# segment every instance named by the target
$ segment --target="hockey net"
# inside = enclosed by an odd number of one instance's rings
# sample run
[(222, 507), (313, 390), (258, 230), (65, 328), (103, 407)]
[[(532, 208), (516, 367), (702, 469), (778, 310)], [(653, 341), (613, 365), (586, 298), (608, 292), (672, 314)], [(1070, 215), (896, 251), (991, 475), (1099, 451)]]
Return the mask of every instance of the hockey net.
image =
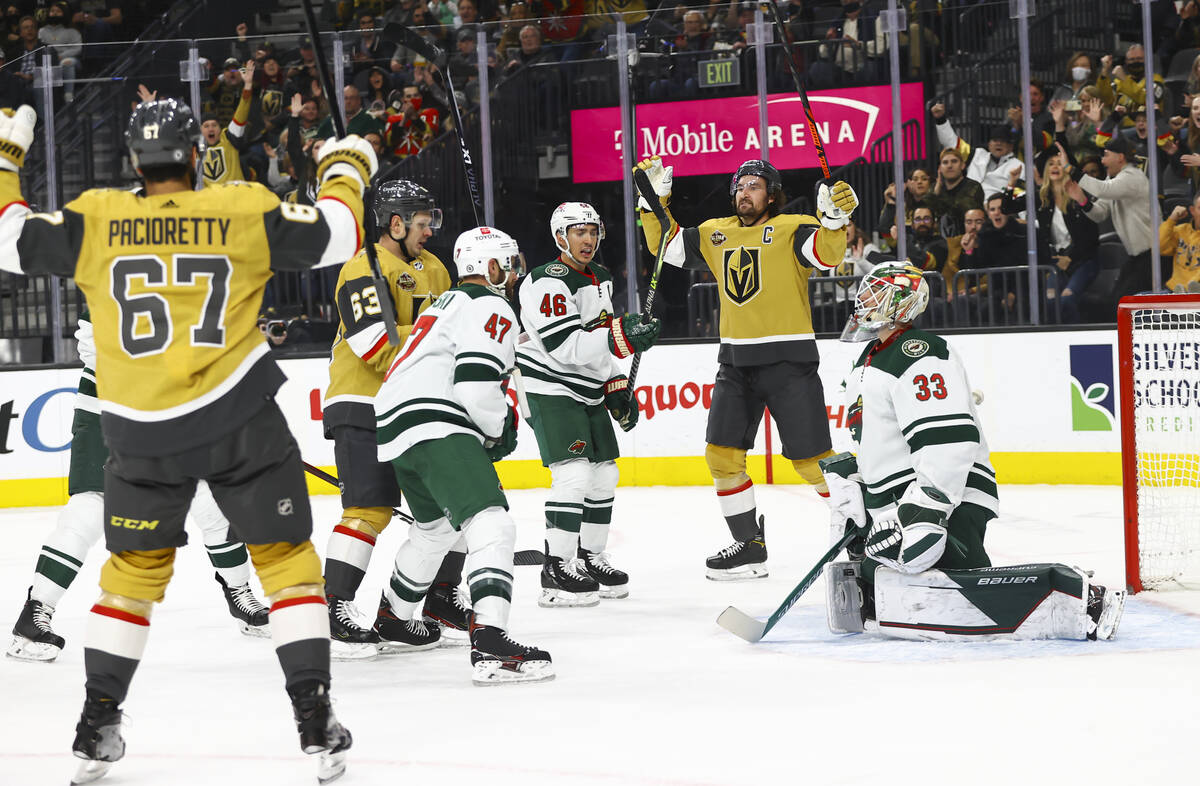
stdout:
[(1118, 331), (1127, 585), (1133, 592), (1149, 589), (1200, 588), (1200, 295), (1151, 295), (1122, 298), (1118, 310)]

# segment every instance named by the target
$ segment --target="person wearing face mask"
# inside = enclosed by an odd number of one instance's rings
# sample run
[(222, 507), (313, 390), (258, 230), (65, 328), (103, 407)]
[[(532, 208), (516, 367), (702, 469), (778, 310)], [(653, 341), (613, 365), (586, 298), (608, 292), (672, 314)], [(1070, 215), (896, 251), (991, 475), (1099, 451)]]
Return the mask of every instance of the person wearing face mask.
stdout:
[[(1130, 114), (1136, 107), (1147, 105), (1147, 88), (1145, 55), (1143, 47), (1139, 44), (1134, 44), (1127, 49), (1123, 65), (1113, 66), (1113, 56), (1107, 55), (1101, 58), (1101, 69), (1097, 82), (1101, 98), (1108, 106), (1123, 105)], [(1165, 94), (1164, 80), (1161, 74), (1153, 74), (1152, 100), (1159, 106)], [(1122, 124), (1122, 128), (1131, 128), (1135, 124), (1128, 114)]]
[(1072, 100), (1081, 100), (1081, 92), (1087, 87), (1096, 83), (1092, 76), (1094, 67), (1091, 56), (1080, 50), (1071, 55), (1067, 62), (1067, 80), (1066, 85), (1070, 88), (1072, 95)]
[(64, 2), (58, 2), (50, 7), (45, 25), (38, 31), (38, 39), (44, 45), (54, 47), (61, 67), (64, 89), (64, 100), (69, 103), (74, 100), (74, 88), (77, 67), (82, 50), (82, 38), (80, 32), (72, 26), (68, 20), (69, 5)]

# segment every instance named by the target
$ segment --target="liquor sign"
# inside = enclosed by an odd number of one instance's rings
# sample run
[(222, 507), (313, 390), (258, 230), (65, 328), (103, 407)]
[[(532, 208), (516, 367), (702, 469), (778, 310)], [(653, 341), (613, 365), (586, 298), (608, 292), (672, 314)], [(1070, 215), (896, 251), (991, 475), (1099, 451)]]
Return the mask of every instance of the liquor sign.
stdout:
[[(678, 176), (732, 173), (744, 160), (763, 157), (759, 136), (757, 96), (732, 97), (637, 105), (635, 122), (637, 145), (635, 160), (656, 154), (668, 159)], [(872, 144), (892, 131), (891, 88), (887, 85), (810, 92), (809, 98), (830, 166), (836, 167), (868, 154)], [(621, 123), (619, 106), (571, 111), (573, 179), (576, 183), (620, 180), (624, 175), (621, 164)], [(818, 168), (819, 164), (810, 139), (802, 103), (796, 94), (783, 93), (768, 95), (768, 137), (771, 162), (781, 169)], [(923, 86), (919, 83), (901, 84), (901, 119), (916, 119), (921, 125), (920, 139), (924, 140), (924, 109)]]

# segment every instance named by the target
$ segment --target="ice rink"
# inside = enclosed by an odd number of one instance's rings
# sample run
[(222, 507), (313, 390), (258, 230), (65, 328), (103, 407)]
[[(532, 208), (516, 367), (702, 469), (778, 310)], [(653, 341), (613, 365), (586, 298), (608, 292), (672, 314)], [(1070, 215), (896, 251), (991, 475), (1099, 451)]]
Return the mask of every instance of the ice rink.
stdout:
[[(749, 645), (715, 626), (716, 615), (730, 603), (765, 618), (826, 549), (827, 509), (806, 486), (759, 486), (757, 503), (767, 518), (770, 578), (736, 585), (705, 580), (702, 559), (729, 541), (710, 487), (619, 489), (610, 549), (615, 564), (631, 573), (631, 596), (590, 609), (539, 609), (537, 567), (517, 567), (511, 634), (551, 651), (559, 677), (550, 683), (480, 689), (471, 684), (467, 648), (449, 648), (333, 666), (336, 711), (355, 736), (344, 784), (515, 784), (875, 784), (1099, 784), (1200, 783), (1195, 746), (1200, 729), (1200, 593), (1153, 593), (1131, 599), (1114, 642), (904, 643), (864, 634), (838, 638), (825, 628), (822, 584), (817, 584), (761, 644)], [(271, 643), (237, 634), (196, 533), (193, 545), (181, 552), (166, 601), (155, 612), (150, 642), (126, 704), (128, 753), (102, 782), (114, 784), (315, 784), (315, 762), (301, 754)], [(68, 648), (49, 665), (0, 659), (0, 784), (66, 784), (76, 765), (69, 749), (83, 696), (82, 635), (104, 554), (98, 545), (54, 618)], [(987, 543), (994, 565), (1056, 560), (1096, 570), (1097, 581), (1123, 585), (1120, 492), (1116, 487), (1006, 487), (1000, 489), (1004, 516), (990, 527)], [(0, 557), (0, 621), (6, 632), (20, 610), (42, 539), (54, 524), (54, 508), (0, 511), (0, 524), (10, 544)], [(383, 534), (357, 602), (371, 616), (405, 528), (397, 523)], [(540, 548), (542, 490), (510, 492), (521, 548)], [(318, 550), (341, 513), (336, 496), (314, 497)]]

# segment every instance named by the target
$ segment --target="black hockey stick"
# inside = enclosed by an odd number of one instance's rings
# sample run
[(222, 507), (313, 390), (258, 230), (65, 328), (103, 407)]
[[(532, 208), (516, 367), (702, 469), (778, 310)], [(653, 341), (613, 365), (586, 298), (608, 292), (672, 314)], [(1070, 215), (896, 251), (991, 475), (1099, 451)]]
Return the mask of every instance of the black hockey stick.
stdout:
[(765, 622), (757, 620), (732, 606), (727, 607), (717, 618), (717, 624), (750, 643), (755, 643), (761, 640), (769, 630), (774, 627), (816, 580), (825, 564), (833, 560), (859, 532), (856, 528), (850, 528), (838, 542), (830, 548), (797, 586), (789, 594), (775, 612), (771, 614)]
[[(389, 286), (382, 274), (374, 242), (376, 231), (373, 208), (373, 187), (369, 181), (364, 186), (363, 203), (364, 211), (363, 222), (364, 236), (363, 241), (381, 314), (389, 344), (395, 346), (401, 343), (396, 322), (396, 311)], [(303, 0), (302, 3), (309, 35), (312, 40), (316, 62), (322, 86), (331, 107), (331, 120), (339, 139), (346, 137), (346, 128), (341, 116), (333, 104), (336, 99), (333, 82), (321, 43), (311, 0)]]
[[(514, 552), (514, 565), (539, 565), (543, 563), (544, 557), (541, 551), (531, 549)], [(317, 478), (326, 482), (340, 489), (341, 485), (338, 478), (313, 465), (302, 461), (305, 471)], [(414, 523), (413, 517), (396, 508), (392, 508), (392, 514), (409, 525)]]
[(830, 179), (830, 170), (827, 157), (817, 129), (810, 102), (794, 58), (794, 53), (779, 11), (777, 5), (773, 2), (760, 3), (761, 8), (768, 9), (785, 50), (787, 63), (806, 116), (808, 131), (813, 144), (825, 179)]
[[(640, 168), (635, 168), (633, 176), (635, 185), (640, 195), (650, 206), (659, 224), (660, 232), (659, 246), (646, 300), (642, 310), (643, 318), (651, 316), (668, 239), (670, 220), (645, 171)], [(631, 399), (634, 395), (634, 387), (642, 356), (640, 352), (635, 355), (631, 364), (628, 385)]]
[(410, 28), (397, 23), (389, 23), (384, 27), (382, 38), (386, 41), (403, 47), (417, 53), (436, 66), (446, 85), (456, 133), (460, 148), (464, 173), (466, 179), (476, 226), (482, 225), (481, 213), (482, 205), (472, 157), (467, 141), (448, 66), (449, 56), (441, 49), (418, 34)]

